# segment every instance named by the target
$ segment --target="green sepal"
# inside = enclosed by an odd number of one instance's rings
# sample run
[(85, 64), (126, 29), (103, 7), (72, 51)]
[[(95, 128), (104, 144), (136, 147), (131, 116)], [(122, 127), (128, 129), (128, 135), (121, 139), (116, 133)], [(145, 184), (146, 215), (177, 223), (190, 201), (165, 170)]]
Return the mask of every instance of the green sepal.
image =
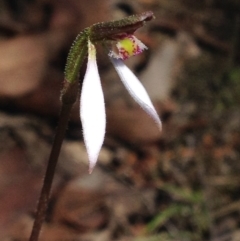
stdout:
[(84, 60), (87, 55), (88, 47), (88, 42), (89, 28), (86, 28), (78, 35), (72, 45), (68, 55), (66, 64), (65, 69), (65, 80), (70, 83), (77, 81), (78, 74), (81, 66)]
[(154, 17), (153, 12), (149, 11), (143, 13), (134, 15), (118, 20), (107, 22), (96, 23), (90, 27), (90, 37), (89, 35), (90, 40), (94, 43), (94, 42), (112, 40), (116, 40), (127, 35), (132, 34), (139, 28), (143, 26), (145, 22), (154, 19)]

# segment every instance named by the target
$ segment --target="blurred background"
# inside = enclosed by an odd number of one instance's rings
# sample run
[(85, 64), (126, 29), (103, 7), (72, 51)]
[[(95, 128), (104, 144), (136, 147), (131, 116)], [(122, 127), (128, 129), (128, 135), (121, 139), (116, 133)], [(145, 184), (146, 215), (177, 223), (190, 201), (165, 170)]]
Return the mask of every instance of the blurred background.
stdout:
[(0, 0), (0, 239), (6, 241), (23, 241), (28, 240), (34, 217), (35, 210), (58, 117), (60, 106), (59, 96), (62, 85), (64, 68), (68, 51), (77, 34), (84, 28), (96, 22), (118, 19), (132, 14), (150, 10), (154, 12), (156, 19), (137, 31), (135, 35), (150, 48), (142, 54), (125, 62), (136, 74), (146, 88), (163, 122), (163, 132), (159, 133), (154, 123), (128, 95), (111, 65), (104, 50), (98, 45), (98, 63), (105, 96), (107, 112), (107, 134), (98, 163), (91, 175), (88, 174), (88, 161), (82, 138), (82, 131), (79, 116), (79, 103), (75, 105), (62, 149), (54, 181), (50, 203), (40, 240), (45, 241), (178, 241), (240, 241), (240, 235), (240, 94), (240, 4), (238, 0), (170, 0), (87, 0)]

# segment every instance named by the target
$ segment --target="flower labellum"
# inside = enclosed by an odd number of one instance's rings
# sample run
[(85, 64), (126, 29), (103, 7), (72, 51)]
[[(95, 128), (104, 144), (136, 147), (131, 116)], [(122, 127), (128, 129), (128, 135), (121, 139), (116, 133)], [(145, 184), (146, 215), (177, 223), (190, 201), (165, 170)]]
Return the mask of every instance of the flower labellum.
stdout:
[(128, 36), (124, 38), (119, 40), (116, 45), (118, 52), (119, 53), (113, 52), (115, 51), (110, 51), (109, 55), (110, 57), (119, 58), (125, 60), (132, 56), (133, 56), (137, 55), (143, 52), (143, 51), (148, 48), (139, 40), (133, 35), (128, 35)]

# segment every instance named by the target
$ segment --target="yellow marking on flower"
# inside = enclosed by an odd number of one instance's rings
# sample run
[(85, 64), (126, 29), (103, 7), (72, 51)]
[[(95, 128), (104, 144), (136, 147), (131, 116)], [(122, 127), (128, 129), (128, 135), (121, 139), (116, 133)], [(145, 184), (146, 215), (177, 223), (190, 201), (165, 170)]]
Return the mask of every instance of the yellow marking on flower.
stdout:
[(129, 38), (125, 38), (125, 39), (119, 41), (119, 44), (121, 47), (122, 48), (128, 53), (129, 57), (134, 55), (136, 49), (136, 45), (133, 41), (133, 40)]
[(111, 51), (109, 54), (111, 57), (123, 59), (123, 60), (127, 59), (132, 56), (137, 55), (143, 52), (144, 49), (147, 49), (147, 47), (139, 40), (134, 36), (132, 35), (128, 35), (128, 36), (122, 39), (119, 39), (116, 45), (118, 52), (117, 54), (115, 51)]

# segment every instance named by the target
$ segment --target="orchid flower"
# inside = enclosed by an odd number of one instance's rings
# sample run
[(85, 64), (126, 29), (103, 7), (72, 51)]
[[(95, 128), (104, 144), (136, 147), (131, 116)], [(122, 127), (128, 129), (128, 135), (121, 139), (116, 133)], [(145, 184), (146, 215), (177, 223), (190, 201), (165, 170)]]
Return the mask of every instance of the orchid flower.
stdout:
[(116, 43), (114, 50), (109, 51), (108, 55), (122, 82), (132, 97), (155, 122), (161, 131), (162, 125), (160, 119), (144, 87), (138, 79), (128, 67), (124, 64), (123, 60), (127, 59), (132, 56), (142, 53), (147, 47), (133, 35), (136, 29), (142, 26), (145, 22), (150, 20), (154, 17), (152, 12), (145, 12), (145, 13), (128, 17), (124, 19), (105, 23), (99, 23), (85, 29), (77, 38), (69, 54), (67, 67), (66, 65), (65, 77), (69, 85), (73, 84), (77, 76), (78, 69), (82, 63), (85, 55), (88, 55), (88, 59), (86, 72), (83, 81), (80, 100), (80, 116), (82, 124), (84, 140), (89, 160), (89, 172), (91, 173), (96, 163), (105, 137), (106, 121), (105, 105), (101, 83), (97, 65), (95, 44), (99, 42), (102, 43), (108, 41), (115, 41)]
[[(89, 172), (91, 173), (97, 161), (99, 153), (103, 143), (105, 134), (106, 124), (106, 119), (104, 99), (96, 59), (96, 49), (91, 40), (88, 40), (88, 59), (87, 68), (83, 82), (80, 103), (80, 114), (83, 130), (83, 135), (89, 159)], [(118, 52), (109, 51), (109, 57), (122, 82), (130, 94), (134, 99), (153, 119), (157, 124), (160, 130), (161, 128), (161, 122), (155, 109), (144, 87), (130, 69), (124, 64), (122, 60), (134, 55), (141, 53), (147, 47), (142, 43), (134, 35), (129, 35), (124, 38), (119, 40), (116, 45)]]
[(61, 109), (59, 117), (59, 121), (50, 154), (42, 188), (38, 203), (36, 215), (29, 241), (37, 241), (45, 218), (53, 179), (64, 136), (72, 108), (77, 99), (78, 93), (78, 87), (79, 71), (83, 63), (86, 56), (88, 56), (87, 68), (83, 82), (81, 94), (80, 113), (83, 129), (83, 135), (90, 163), (89, 172), (91, 173), (97, 161), (100, 150), (102, 146), (105, 134), (106, 122), (105, 107), (103, 94), (96, 59), (96, 49), (95, 44), (110, 41), (117, 41), (116, 51), (110, 51), (109, 56), (124, 85), (125, 85), (130, 94), (158, 125), (161, 130), (161, 122), (146, 91), (135, 75), (125, 66), (122, 60), (126, 59), (131, 56), (141, 53), (147, 47), (133, 36), (134, 32), (148, 21), (154, 18), (153, 12), (149, 11), (143, 13), (130, 16), (120, 20), (98, 23), (84, 29), (76, 38), (69, 52), (66, 65), (63, 86), (61, 93)]

